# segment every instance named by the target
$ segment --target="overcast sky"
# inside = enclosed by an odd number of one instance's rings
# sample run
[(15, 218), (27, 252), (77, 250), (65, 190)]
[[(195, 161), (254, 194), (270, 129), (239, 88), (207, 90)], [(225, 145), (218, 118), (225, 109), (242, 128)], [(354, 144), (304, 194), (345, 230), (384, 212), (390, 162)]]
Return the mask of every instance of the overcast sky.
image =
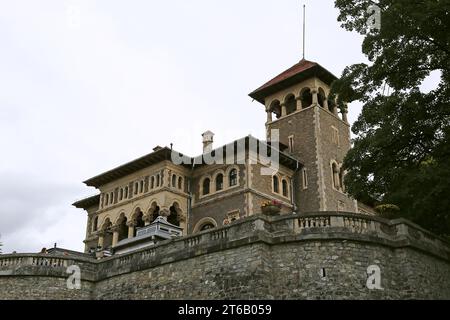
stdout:
[[(4, 243), (3, 252), (36, 252), (57, 242), (58, 246), (82, 251), (86, 222), (86, 212), (70, 206), (75, 200), (95, 194), (95, 190), (82, 184), (84, 180), (148, 153), (157, 145), (166, 146), (173, 142), (175, 149), (191, 155), (198, 155), (202, 150), (201, 133), (210, 129), (216, 134), (215, 141), (216, 146), (250, 134), (263, 139), (266, 116), (263, 106), (247, 97), (249, 93), (301, 59), (301, 4), (307, 3), (307, 35), (306, 59), (318, 62), (339, 77), (345, 66), (366, 60), (361, 53), (361, 36), (340, 29), (333, 1), (269, 0), (222, 1), (212, 0), (122, 1), (100, 0), (14, 0), (0, 0), (0, 218), (0, 241)], [(350, 107), (350, 120), (354, 121), (360, 111), (356, 104)]]

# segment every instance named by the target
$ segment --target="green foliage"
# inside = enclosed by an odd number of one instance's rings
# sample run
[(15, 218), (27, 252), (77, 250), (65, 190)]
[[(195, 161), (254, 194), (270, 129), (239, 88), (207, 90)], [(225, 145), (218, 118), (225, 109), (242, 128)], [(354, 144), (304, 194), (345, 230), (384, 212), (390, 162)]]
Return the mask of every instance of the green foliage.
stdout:
[(375, 207), (375, 209), (380, 216), (386, 218), (390, 219), (394, 219), (400, 216), (400, 209), (398, 206), (390, 204), (382, 204), (384, 205), (379, 205)]
[[(394, 204), (401, 209), (399, 214), (439, 234), (450, 234), (450, 39), (450, 0), (427, 0), (421, 1), (399, 0), (382, 0), (375, 2), (367, 0), (336, 0), (335, 4), (340, 12), (338, 19), (347, 30), (355, 31), (365, 36), (362, 49), (371, 64), (356, 64), (346, 68), (341, 78), (333, 84), (332, 93), (338, 97), (338, 104), (342, 107), (344, 102), (363, 101), (363, 111), (351, 129), (357, 137), (354, 141), (354, 147), (347, 155), (344, 165), (348, 172), (345, 178), (346, 189), (354, 197), (371, 205), (382, 203)], [(368, 30), (366, 26), (368, 6), (375, 3), (381, 8), (381, 30)], [(431, 72), (437, 70), (441, 72), (440, 84), (430, 93), (422, 93), (418, 87)]]

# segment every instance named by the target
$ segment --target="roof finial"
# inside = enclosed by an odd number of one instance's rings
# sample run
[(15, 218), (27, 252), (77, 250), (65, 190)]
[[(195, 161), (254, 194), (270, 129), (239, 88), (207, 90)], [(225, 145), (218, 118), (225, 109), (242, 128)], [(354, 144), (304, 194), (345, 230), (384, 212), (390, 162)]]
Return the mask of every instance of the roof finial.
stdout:
[(306, 6), (307, 5), (303, 4), (303, 61), (305, 58), (305, 18)]

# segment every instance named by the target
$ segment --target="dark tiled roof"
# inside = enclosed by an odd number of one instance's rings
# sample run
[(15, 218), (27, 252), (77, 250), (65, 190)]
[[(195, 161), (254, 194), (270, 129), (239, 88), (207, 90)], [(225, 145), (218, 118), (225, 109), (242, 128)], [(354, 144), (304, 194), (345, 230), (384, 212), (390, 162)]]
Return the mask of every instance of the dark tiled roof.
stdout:
[(100, 195), (98, 194), (78, 201), (72, 204), (77, 208), (87, 209), (95, 205), (98, 205), (100, 201)]
[(248, 95), (259, 102), (264, 103), (265, 97), (282, 90), (301, 81), (314, 76), (319, 78), (326, 83), (329, 84), (337, 78), (334, 75), (317, 63), (303, 59), (301, 61), (283, 72), (251, 93)]

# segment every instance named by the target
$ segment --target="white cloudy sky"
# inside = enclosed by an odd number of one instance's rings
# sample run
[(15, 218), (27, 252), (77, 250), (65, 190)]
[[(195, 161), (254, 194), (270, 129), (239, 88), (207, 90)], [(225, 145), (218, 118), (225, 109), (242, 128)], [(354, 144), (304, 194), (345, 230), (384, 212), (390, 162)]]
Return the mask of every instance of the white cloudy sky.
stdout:
[[(216, 133), (216, 145), (250, 134), (263, 138), (266, 117), (262, 107), (246, 95), (301, 59), (301, 4), (307, 3), (307, 59), (316, 61), (335, 74), (340, 75), (345, 66), (365, 60), (361, 53), (361, 37), (340, 28), (333, 0), (227, 0), (169, 0), (165, 1), (59, 0), (0, 0), (0, 234), (4, 252), (36, 252), (57, 242), (59, 246), (82, 251), (86, 217), (83, 211), (71, 207), (72, 202), (96, 192), (82, 184), (85, 179), (148, 153), (157, 145), (165, 146), (173, 143), (177, 150), (194, 155), (201, 151), (201, 133), (209, 129)], [(354, 105), (350, 111), (350, 120), (356, 119), (360, 109)]]

